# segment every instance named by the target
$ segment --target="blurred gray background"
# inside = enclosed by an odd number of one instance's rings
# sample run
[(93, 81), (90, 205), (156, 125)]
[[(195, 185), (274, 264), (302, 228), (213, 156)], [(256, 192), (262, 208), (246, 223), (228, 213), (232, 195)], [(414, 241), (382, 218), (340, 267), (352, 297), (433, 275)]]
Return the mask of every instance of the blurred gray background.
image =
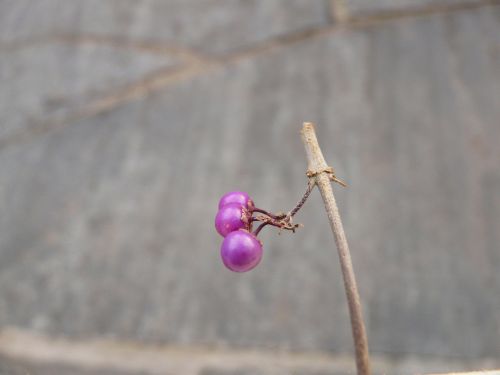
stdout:
[(0, 374), (327, 375), (353, 373), (352, 340), (336, 250), (319, 194), (315, 191), (295, 220), (306, 225), (295, 234), (263, 230), (265, 258), (253, 272), (234, 275), (223, 267), (218, 256), (221, 239), (212, 227), (218, 199), (225, 192), (237, 189), (248, 191), (259, 206), (274, 211), (290, 210), (306, 188), (306, 161), (299, 134), (302, 121), (314, 121), (326, 159), (349, 184), (347, 189), (334, 186), (356, 268), (376, 373), (401, 374), (500, 367), (500, 5), (495, 1), (415, 0), (0, 0)]

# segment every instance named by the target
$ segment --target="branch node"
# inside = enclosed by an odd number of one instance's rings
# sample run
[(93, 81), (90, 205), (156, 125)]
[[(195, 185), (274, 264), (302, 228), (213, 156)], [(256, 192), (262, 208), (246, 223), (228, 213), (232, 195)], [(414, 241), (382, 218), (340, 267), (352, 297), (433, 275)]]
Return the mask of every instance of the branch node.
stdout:
[(330, 180), (334, 181), (335, 182), (344, 187), (348, 186), (345, 182), (337, 177), (334, 170), (332, 166), (327, 166), (327, 167), (319, 169), (313, 170), (309, 170), (305, 173), (309, 179), (311, 179), (322, 173), (324, 173), (328, 174)]

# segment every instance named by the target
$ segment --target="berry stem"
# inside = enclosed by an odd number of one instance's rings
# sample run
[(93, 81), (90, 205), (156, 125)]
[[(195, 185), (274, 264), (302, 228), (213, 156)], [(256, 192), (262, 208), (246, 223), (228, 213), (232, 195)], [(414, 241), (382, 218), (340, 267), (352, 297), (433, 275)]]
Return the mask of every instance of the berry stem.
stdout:
[(252, 211), (255, 212), (261, 213), (267, 216), (268, 216), (273, 219), (277, 220), (281, 219), (286, 216), (284, 215), (276, 215), (268, 212), (268, 211), (258, 208), (253, 208)]
[(327, 165), (318, 143), (313, 123), (304, 123), (301, 133), (307, 156), (308, 162), (308, 175), (313, 184), (318, 185), (325, 207), (337, 247), (341, 266), (351, 321), (352, 332), (354, 341), (355, 355), (357, 371), (358, 375), (371, 375), (368, 345), (366, 332), (362, 314), (361, 303), (347, 241), (336, 202), (334, 196), (330, 180), (331, 170)]
[(255, 218), (254, 219), (258, 221), (262, 221), (262, 222), (259, 226), (254, 233), (256, 236), (264, 226), (269, 225), (277, 227), (281, 229), (288, 230), (292, 230), (290, 231), (295, 232), (295, 229), (299, 227), (301, 225), (297, 224), (293, 224), (290, 219), (286, 217), (282, 219), (274, 219), (263, 216)]
[(306, 190), (302, 198), (301, 199), (293, 209), (287, 215), (287, 216), (292, 217), (299, 211), (306, 201), (307, 200), (315, 185), (314, 183), (309, 182)]
[(272, 214), (265, 210), (258, 208), (252, 208), (252, 213), (257, 212), (262, 214), (266, 216), (258, 216), (254, 217), (252, 216), (249, 220), (250, 223), (257, 221), (262, 221), (262, 222), (253, 233), (256, 237), (262, 229), (267, 225), (271, 225), (283, 229), (290, 230), (294, 232), (299, 226), (298, 224), (293, 224), (291, 219), (300, 209), (307, 200), (315, 185), (315, 184), (309, 182), (306, 190), (302, 198), (292, 210), (287, 214)]
[(256, 237), (262, 229), (267, 225), (270, 223), (268, 222), (264, 222), (262, 223), (261, 223), (253, 233)]
[(306, 191), (301, 199), (293, 209), (287, 214), (272, 214), (262, 209), (258, 208), (253, 208), (251, 212), (257, 212), (262, 214), (266, 216), (261, 216), (251, 217), (249, 221), (251, 223), (255, 221), (262, 221), (258, 228), (253, 232), (254, 235), (258, 235), (258, 233), (262, 230), (265, 225), (270, 225), (284, 229), (291, 230), (295, 233), (295, 229), (300, 226), (292, 223), (291, 218), (297, 213), (306, 201), (315, 185), (309, 182)]

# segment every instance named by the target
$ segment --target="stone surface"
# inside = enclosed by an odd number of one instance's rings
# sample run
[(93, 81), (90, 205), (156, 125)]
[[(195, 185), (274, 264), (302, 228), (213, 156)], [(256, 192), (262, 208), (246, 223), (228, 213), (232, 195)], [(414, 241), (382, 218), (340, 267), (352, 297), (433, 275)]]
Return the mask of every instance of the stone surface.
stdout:
[(344, 0), (339, 1), (343, 1), (350, 14), (356, 16), (363, 16), (372, 13), (385, 13), (398, 12), (402, 11), (411, 13), (412, 11), (424, 9), (437, 8), (441, 8), (459, 6), (463, 4), (470, 5), (479, 4), (485, 1), (479, 0)]
[(0, 4), (0, 41), (9, 42), (60, 34), (85, 34), (141, 40), (156, 41), (199, 49), (207, 53), (222, 53), (270, 38), (291, 32), (323, 25), (329, 22), (328, 1), (324, 0), (311, 1), (305, 0), (145, 0), (87, 0), (83, 2), (76, 0), (3, 0)]
[(81, 365), (77, 366), (69, 365), (61, 363), (42, 363), (34, 361), (27, 361), (9, 358), (0, 356), (0, 375), (65, 375), (150, 375), (150, 372), (140, 371), (130, 372), (122, 369), (118, 370), (111, 370), (103, 368), (87, 368)]
[[(71, 375), (75, 374), (130, 374), (167, 375), (171, 374), (196, 375), (336, 375), (351, 374), (355, 372), (354, 364), (350, 355), (338, 355), (322, 352), (306, 352), (269, 349), (261, 349), (237, 350), (229, 348), (146, 345), (140, 342), (135, 342), (105, 339), (72, 340), (44, 336), (12, 329), (5, 329), (0, 332), (0, 374), (16, 375), (20, 373)], [(498, 360), (490, 359), (472, 360), (410, 356), (399, 358), (374, 354), (371, 358), (373, 374), (398, 375), (425, 374), (476, 369), (492, 369), (499, 364)]]
[(349, 189), (336, 189), (359, 280), (372, 350), (401, 357), (408, 353), (446, 357), (498, 357), (500, 353), (499, 287), (500, 159), (499, 147), (500, 41), (499, 7), (401, 20), (358, 31), (345, 30), (308, 39), (215, 69), (97, 116), (87, 118), (0, 151), (0, 309), (0, 323), (71, 337), (109, 336), (154, 342), (329, 351), (339, 353), (351, 351), (350, 331), (337, 257), (318, 193), (314, 193), (296, 220), (307, 225), (295, 235), (263, 232), (265, 257), (257, 270), (242, 276), (225, 271), (217, 255), (220, 240), (212, 226), (218, 197), (230, 189), (249, 190), (258, 205), (276, 211), (290, 208), (305, 190), (305, 160), (298, 133), (301, 120), (316, 121), (325, 157), (349, 183)]
[(8, 137), (59, 117), (81, 107), (90, 100), (124, 87), (160, 70), (172, 68), (182, 62), (179, 58), (152, 51), (130, 49), (125, 46), (105, 44), (94, 41), (83, 41), (79, 43), (68, 41), (60, 41), (52, 43), (28, 44), (0, 51), (0, 80), (1, 84), (0, 95), (0, 139)]
[[(2, 87), (0, 91), (0, 139), (17, 136), (22, 131), (56, 121), (60, 116), (87, 103), (88, 98), (96, 99), (101, 94), (114, 92), (133, 82), (184, 62), (180, 57), (164, 52), (169, 49), (196, 49), (208, 54), (226, 53), (282, 35), (325, 25), (329, 22), (329, 14), (326, 0), (322, 0), (312, 3), (306, 0), (239, 0), (233, 1), (211, 0), (144, 0), (91, 0), (83, 2), (75, 0), (6, 0), (0, 2), (0, 80)], [(130, 48), (132, 43), (141, 48)]]

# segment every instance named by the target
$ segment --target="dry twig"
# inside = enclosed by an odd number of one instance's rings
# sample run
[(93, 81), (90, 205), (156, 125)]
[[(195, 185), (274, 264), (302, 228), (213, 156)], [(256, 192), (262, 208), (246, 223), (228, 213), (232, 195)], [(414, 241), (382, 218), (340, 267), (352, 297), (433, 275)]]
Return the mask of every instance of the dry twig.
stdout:
[(361, 305), (350, 254), (347, 241), (333, 192), (330, 179), (342, 184), (335, 176), (333, 169), (326, 164), (324, 157), (318, 143), (313, 124), (311, 123), (304, 123), (301, 133), (307, 156), (308, 162), (308, 170), (307, 174), (318, 187), (321, 193), (330, 223), (337, 247), (339, 256), (348, 303), (355, 349), (356, 364), (358, 375), (369, 375), (371, 372), (370, 367), (368, 346), (365, 328), (362, 316)]

